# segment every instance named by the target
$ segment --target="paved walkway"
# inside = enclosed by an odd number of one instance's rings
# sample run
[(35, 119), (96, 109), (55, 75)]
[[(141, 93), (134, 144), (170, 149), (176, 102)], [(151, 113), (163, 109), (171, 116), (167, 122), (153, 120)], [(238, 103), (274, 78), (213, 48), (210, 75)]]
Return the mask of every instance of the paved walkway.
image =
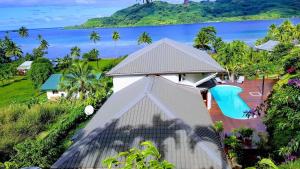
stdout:
[[(239, 94), (246, 103), (247, 103), (250, 108), (254, 108), (258, 106), (263, 101), (261, 100), (265, 100), (270, 93), (274, 84), (275, 84), (276, 80), (272, 80), (269, 79), (265, 80), (265, 93), (263, 99), (262, 96), (258, 96), (256, 95), (261, 93), (262, 84), (262, 80), (246, 80), (243, 84), (231, 83), (227, 83), (227, 85), (234, 85), (243, 88), (243, 92)], [(223, 115), (215, 100), (213, 98), (212, 103), (212, 107), (210, 111), (209, 111), (213, 121), (223, 121), (224, 125), (224, 131), (227, 133), (231, 131), (232, 129), (237, 128), (244, 126), (245, 127), (249, 127), (257, 130), (258, 131), (264, 131), (267, 129), (264, 125), (261, 120), (261, 117), (249, 119), (247, 120), (241, 120), (233, 119)]]

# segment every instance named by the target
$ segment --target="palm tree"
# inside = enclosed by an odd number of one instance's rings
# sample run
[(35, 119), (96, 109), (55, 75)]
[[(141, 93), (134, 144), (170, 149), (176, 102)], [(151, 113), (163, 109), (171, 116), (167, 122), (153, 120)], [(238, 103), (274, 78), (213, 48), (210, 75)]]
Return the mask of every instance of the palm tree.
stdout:
[(19, 35), (22, 37), (28, 37), (29, 36), (28, 29), (26, 27), (22, 26), (18, 31)]
[(196, 38), (194, 40), (194, 47), (198, 48), (199, 49), (207, 50), (211, 49), (210, 45), (212, 45), (216, 39), (216, 29), (214, 27), (210, 26), (209, 26), (201, 29), (196, 36)]
[(40, 44), (40, 48), (43, 49), (41, 50), (48, 49), (49, 45), (49, 43), (44, 39), (42, 39)]
[(139, 45), (142, 44), (151, 44), (152, 43), (152, 39), (149, 35), (148, 33), (144, 32), (143, 32), (138, 39), (138, 43)]
[(43, 39), (42, 35), (41, 34), (37, 34), (39, 35), (37, 36), (39, 41), (42, 41)]
[(72, 47), (71, 50), (71, 56), (73, 60), (78, 60), (80, 55), (80, 54), (81, 51), (79, 47), (75, 46), (76, 47)]
[(96, 80), (96, 76), (92, 74), (92, 67), (85, 62), (76, 62), (70, 67), (68, 74), (64, 74), (62, 79), (63, 83), (60, 83), (60, 88), (67, 91), (68, 95), (67, 97), (69, 98), (71, 97), (78, 96), (81, 100), (86, 98), (86, 95), (92, 90)]
[(5, 55), (6, 57), (10, 57), (14, 56), (21, 57), (23, 53), (20, 47), (17, 46), (15, 42), (11, 41), (6, 41), (5, 44)]
[(95, 43), (101, 39), (100, 35), (96, 32), (94, 30), (90, 35), (90, 40), (94, 42)]
[(115, 51), (116, 49), (116, 44), (117, 42), (120, 38), (120, 34), (116, 31), (114, 31), (112, 35), (112, 38), (115, 43)]

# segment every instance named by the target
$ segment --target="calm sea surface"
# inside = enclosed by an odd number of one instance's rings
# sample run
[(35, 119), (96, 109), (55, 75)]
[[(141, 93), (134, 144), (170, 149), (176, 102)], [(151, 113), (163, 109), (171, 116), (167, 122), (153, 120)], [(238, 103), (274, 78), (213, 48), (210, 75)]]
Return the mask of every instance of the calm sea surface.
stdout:
[[(268, 28), (273, 23), (278, 25), (285, 20), (265, 20), (263, 21), (253, 21), (231, 22), (199, 23), (201, 24), (189, 24), (161, 26), (130, 27), (124, 28), (108, 28), (90, 29), (68, 30), (61, 28), (39, 29), (29, 30), (30, 37), (26, 38), (20, 38), (16, 32), (10, 32), (9, 34), (12, 39), (18, 43), (25, 52), (31, 52), (33, 48), (37, 47), (39, 43), (37, 39), (37, 35), (40, 34), (48, 41), (50, 45), (47, 57), (52, 59), (62, 57), (70, 52), (70, 48), (74, 46), (80, 47), (82, 52), (85, 52), (93, 48), (96, 48), (100, 50), (100, 54), (102, 58), (115, 57), (122, 55), (129, 54), (141, 48), (142, 46), (137, 45), (138, 36), (143, 32), (148, 32), (154, 41), (156, 41), (166, 37), (188, 44), (192, 45), (193, 40), (200, 28), (208, 26), (214, 26), (217, 30), (218, 36), (222, 37), (224, 41), (240, 40), (244, 41), (250, 45), (253, 45), (256, 40), (265, 36)], [(94, 30), (101, 34), (101, 41), (96, 43), (96, 44), (89, 40), (89, 34)], [(113, 31), (117, 31), (120, 33), (121, 39), (115, 44), (111, 37)], [(292, 19), (292, 22), (296, 24), (300, 23), (300, 19)], [(0, 34), (0, 38), (3, 38), (6, 33), (3, 30)]]

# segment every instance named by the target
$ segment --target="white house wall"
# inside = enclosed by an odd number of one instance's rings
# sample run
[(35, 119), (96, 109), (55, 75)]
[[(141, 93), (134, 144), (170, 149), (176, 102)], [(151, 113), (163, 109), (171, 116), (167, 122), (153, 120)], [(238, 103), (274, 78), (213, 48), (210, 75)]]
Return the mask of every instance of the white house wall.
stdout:
[(118, 77), (113, 77), (113, 91), (116, 92), (126, 87), (139, 80), (143, 78), (145, 76), (116, 76)]
[(172, 74), (168, 75), (163, 75), (161, 76), (175, 83), (178, 83), (179, 81), (179, 75), (177, 74)]
[(51, 91), (47, 91), (47, 98), (50, 100), (54, 100), (63, 96), (65, 96), (63, 97), (67, 96), (67, 93), (63, 91), (55, 92)]
[(198, 73), (200, 74), (187, 74), (184, 76), (184, 80), (188, 81), (192, 83), (196, 83), (197, 82), (205, 77), (204, 74)]

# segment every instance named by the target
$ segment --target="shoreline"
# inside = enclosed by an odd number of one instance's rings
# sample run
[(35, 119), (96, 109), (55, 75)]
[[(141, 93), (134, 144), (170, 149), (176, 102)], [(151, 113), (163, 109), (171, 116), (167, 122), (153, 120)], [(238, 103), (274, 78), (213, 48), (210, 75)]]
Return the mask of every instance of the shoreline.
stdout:
[[(257, 21), (266, 21), (283, 20), (296, 19), (300, 19), (300, 17), (292, 17), (290, 18), (282, 18), (264, 19), (251, 19), (231, 21), (222, 20), (216, 21), (208, 21), (192, 23), (166, 24), (157, 24), (151, 25), (153, 24), (145, 25), (128, 25), (111, 27), (111, 26), (98, 27), (84, 28), (78, 28), (75, 26), (54, 27), (44, 28), (36, 28), (30, 29), (30, 28), (27, 30), (41, 30), (54, 29), (73, 30), (81, 30), (100, 29), (104, 29), (121, 28), (125, 28), (144, 27), (160, 27), (167, 26), (186, 25), (200, 24), (213, 23), (231, 23), (238, 22)], [(2, 32), (15, 32), (19, 30), (0, 30), (0, 34)]]

